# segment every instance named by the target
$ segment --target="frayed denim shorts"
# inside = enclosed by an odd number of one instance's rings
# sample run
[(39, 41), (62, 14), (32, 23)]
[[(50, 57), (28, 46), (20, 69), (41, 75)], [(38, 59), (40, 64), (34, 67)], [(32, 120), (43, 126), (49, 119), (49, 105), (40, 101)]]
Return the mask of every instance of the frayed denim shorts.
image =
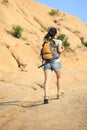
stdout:
[(44, 66), (44, 70), (50, 70), (59, 71), (61, 68), (61, 62), (46, 62)]

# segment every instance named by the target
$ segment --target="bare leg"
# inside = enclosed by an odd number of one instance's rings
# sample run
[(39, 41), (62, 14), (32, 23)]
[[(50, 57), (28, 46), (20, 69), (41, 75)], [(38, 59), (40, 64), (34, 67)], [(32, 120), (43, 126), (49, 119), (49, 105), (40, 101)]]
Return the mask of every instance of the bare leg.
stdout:
[(51, 70), (44, 70), (45, 81), (44, 82), (44, 98), (48, 97), (48, 89), (50, 80), (50, 76)]
[(57, 84), (56, 82), (57, 88), (57, 95), (59, 95), (60, 91), (61, 84), (60, 81), (61, 75), (61, 71), (55, 71), (56, 76), (57, 80)]

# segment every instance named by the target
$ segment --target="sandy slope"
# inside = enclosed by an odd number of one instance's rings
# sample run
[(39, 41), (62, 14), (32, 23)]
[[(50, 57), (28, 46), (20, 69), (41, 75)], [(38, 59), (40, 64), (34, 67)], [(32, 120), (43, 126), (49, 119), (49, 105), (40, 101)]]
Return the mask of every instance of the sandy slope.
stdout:
[[(14, 2), (14, 0), (9, 0), (8, 4), (0, 2), (0, 130), (87, 130), (87, 48), (82, 45), (80, 38), (84, 37), (84, 41), (87, 41), (87, 26), (78, 19), (68, 14), (64, 14), (62, 11), (60, 16), (51, 17), (48, 13), (51, 9), (36, 2), (31, 0), (19, 0)], [(44, 79), (43, 70), (36, 68), (41, 64), (41, 60), (39, 58), (40, 49), (42, 42), (43, 36), (44, 36), (49, 25), (59, 28), (59, 33), (63, 33), (67, 35), (70, 43), (70, 46), (73, 51), (64, 52), (61, 56), (62, 68), (62, 75), (61, 79), (62, 83), (62, 91), (64, 91), (64, 97), (58, 100), (50, 100), (48, 105), (43, 105), (43, 83)], [(25, 39), (18, 39), (13, 37), (11, 33), (13, 24), (19, 24), (24, 28), (23, 37)], [(55, 83), (56, 81), (54, 73), (52, 73), (49, 91), (49, 98), (56, 98), (56, 88)], [(54, 20), (58, 20), (55, 25)]]
[[(86, 130), (87, 128), (87, 95), (86, 97), (87, 91), (86, 86), (87, 82), (86, 77), (83, 81), (83, 79), (80, 79), (80, 81), (74, 80), (72, 83), (72, 80), (69, 84), (67, 81), (67, 88), (66, 85), (62, 87), (66, 87), (65, 89), (65, 93), (64, 97), (58, 100), (50, 100), (48, 105), (43, 105), (43, 102), (37, 102), (37, 104), (34, 100), (35, 97), (37, 97), (37, 100), (41, 96), (39, 91), (39, 97), (35, 95), (37, 95), (37, 92), (33, 92), (34, 95), (32, 95), (32, 91), (31, 90), (31, 95), (23, 90), (27, 90), (27, 88), (23, 87), (19, 87), (21, 88), (19, 92), (18, 89), (19, 88), (15, 88), (14, 92), (10, 97), (10, 94), (9, 93), (10, 99), (9, 97), (7, 101), (7, 97), (2, 97), (3, 99), (0, 103), (0, 130), (24, 130), (44, 130), (44, 129), (48, 130), (52, 129), (51, 130), (55, 129), (56, 130), (68, 130), (66, 129), (72, 130), (76, 129), (77, 130)], [(30, 99), (31, 96), (33, 100), (31, 104)], [(16, 87), (11, 85), (10, 85), (11, 87)], [(16, 92), (16, 96), (14, 98), (14, 96)], [(26, 93), (26, 97), (25, 95)]]
[[(35, 76), (33, 76), (34, 78), (33, 79), (29, 79), (28, 74), (22, 72), (20, 77), (17, 77), (17, 73), (15, 77), (11, 82), (7, 80), (7, 83), (1, 82), (0, 83), (0, 93), (1, 91), (0, 100), (0, 130), (36, 130), (45, 130), (43, 129), (50, 130), (68, 130), (66, 129), (73, 130), (86, 130), (87, 128), (87, 95), (86, 97), (87, 91), (87, 64), (86, 66), (83, 59), (83, 63), (76, 62), (74, 63), (69, 63), (67, 64), (71, 67), (66, 67), (64, 62), (62, 61), (63, 66), (62, 73), (62, 89), (65, 93), (63, 98), (53, 100), (49, 100), (49, 104), (44, 106), (43, 101), (43, 90), (42, 86), (43, 78), (43, 70), (38, 70), (41, 72), (42, 76), (38, 78), (39, 75)], [(51, 81), (49, 91), (49, 98), (52, 99), (56, 98), (56, 97), (55, 76), (53, 72), (51, 76)], [(66, 59), (67, 63), (70, 59)]]

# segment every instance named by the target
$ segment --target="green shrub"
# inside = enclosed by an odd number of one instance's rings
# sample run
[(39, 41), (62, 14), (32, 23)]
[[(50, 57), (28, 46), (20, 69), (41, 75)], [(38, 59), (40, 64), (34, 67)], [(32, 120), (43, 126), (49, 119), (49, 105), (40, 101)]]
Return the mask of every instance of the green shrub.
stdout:
[(23, 28), (21, 26), (17, 25), (13, 27), (13, 34), (16, 38), (20, 38), (22, 34)]
[(84, 42), (84, 46), (86, 46), (87, 48), (87, 42)]
[(65, 34), (60, 34), (58, 37), (58, 39), (62, 40), (62, 44), (64, 47), (65, 48), (69, 48), (70, 44), (68, 41), (68, 39)]
[(51, 12), (49, 12), (49, 15), (54, 16), (59, 14), (59, 10), (57, 10), (51, 9)]
[(81, 42), (86, 48), (87, 46), (87, 40), (86, 43), (84, 37), (80, 37)]

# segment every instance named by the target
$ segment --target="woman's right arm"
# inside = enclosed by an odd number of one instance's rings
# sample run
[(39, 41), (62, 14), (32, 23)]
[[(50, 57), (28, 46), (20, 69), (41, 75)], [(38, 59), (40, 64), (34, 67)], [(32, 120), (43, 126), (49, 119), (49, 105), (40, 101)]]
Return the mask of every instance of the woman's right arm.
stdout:
[(58, 44), (58, 50), (60, 53), (64, 51), (64, 46), (63, 48), (62, 44)]

